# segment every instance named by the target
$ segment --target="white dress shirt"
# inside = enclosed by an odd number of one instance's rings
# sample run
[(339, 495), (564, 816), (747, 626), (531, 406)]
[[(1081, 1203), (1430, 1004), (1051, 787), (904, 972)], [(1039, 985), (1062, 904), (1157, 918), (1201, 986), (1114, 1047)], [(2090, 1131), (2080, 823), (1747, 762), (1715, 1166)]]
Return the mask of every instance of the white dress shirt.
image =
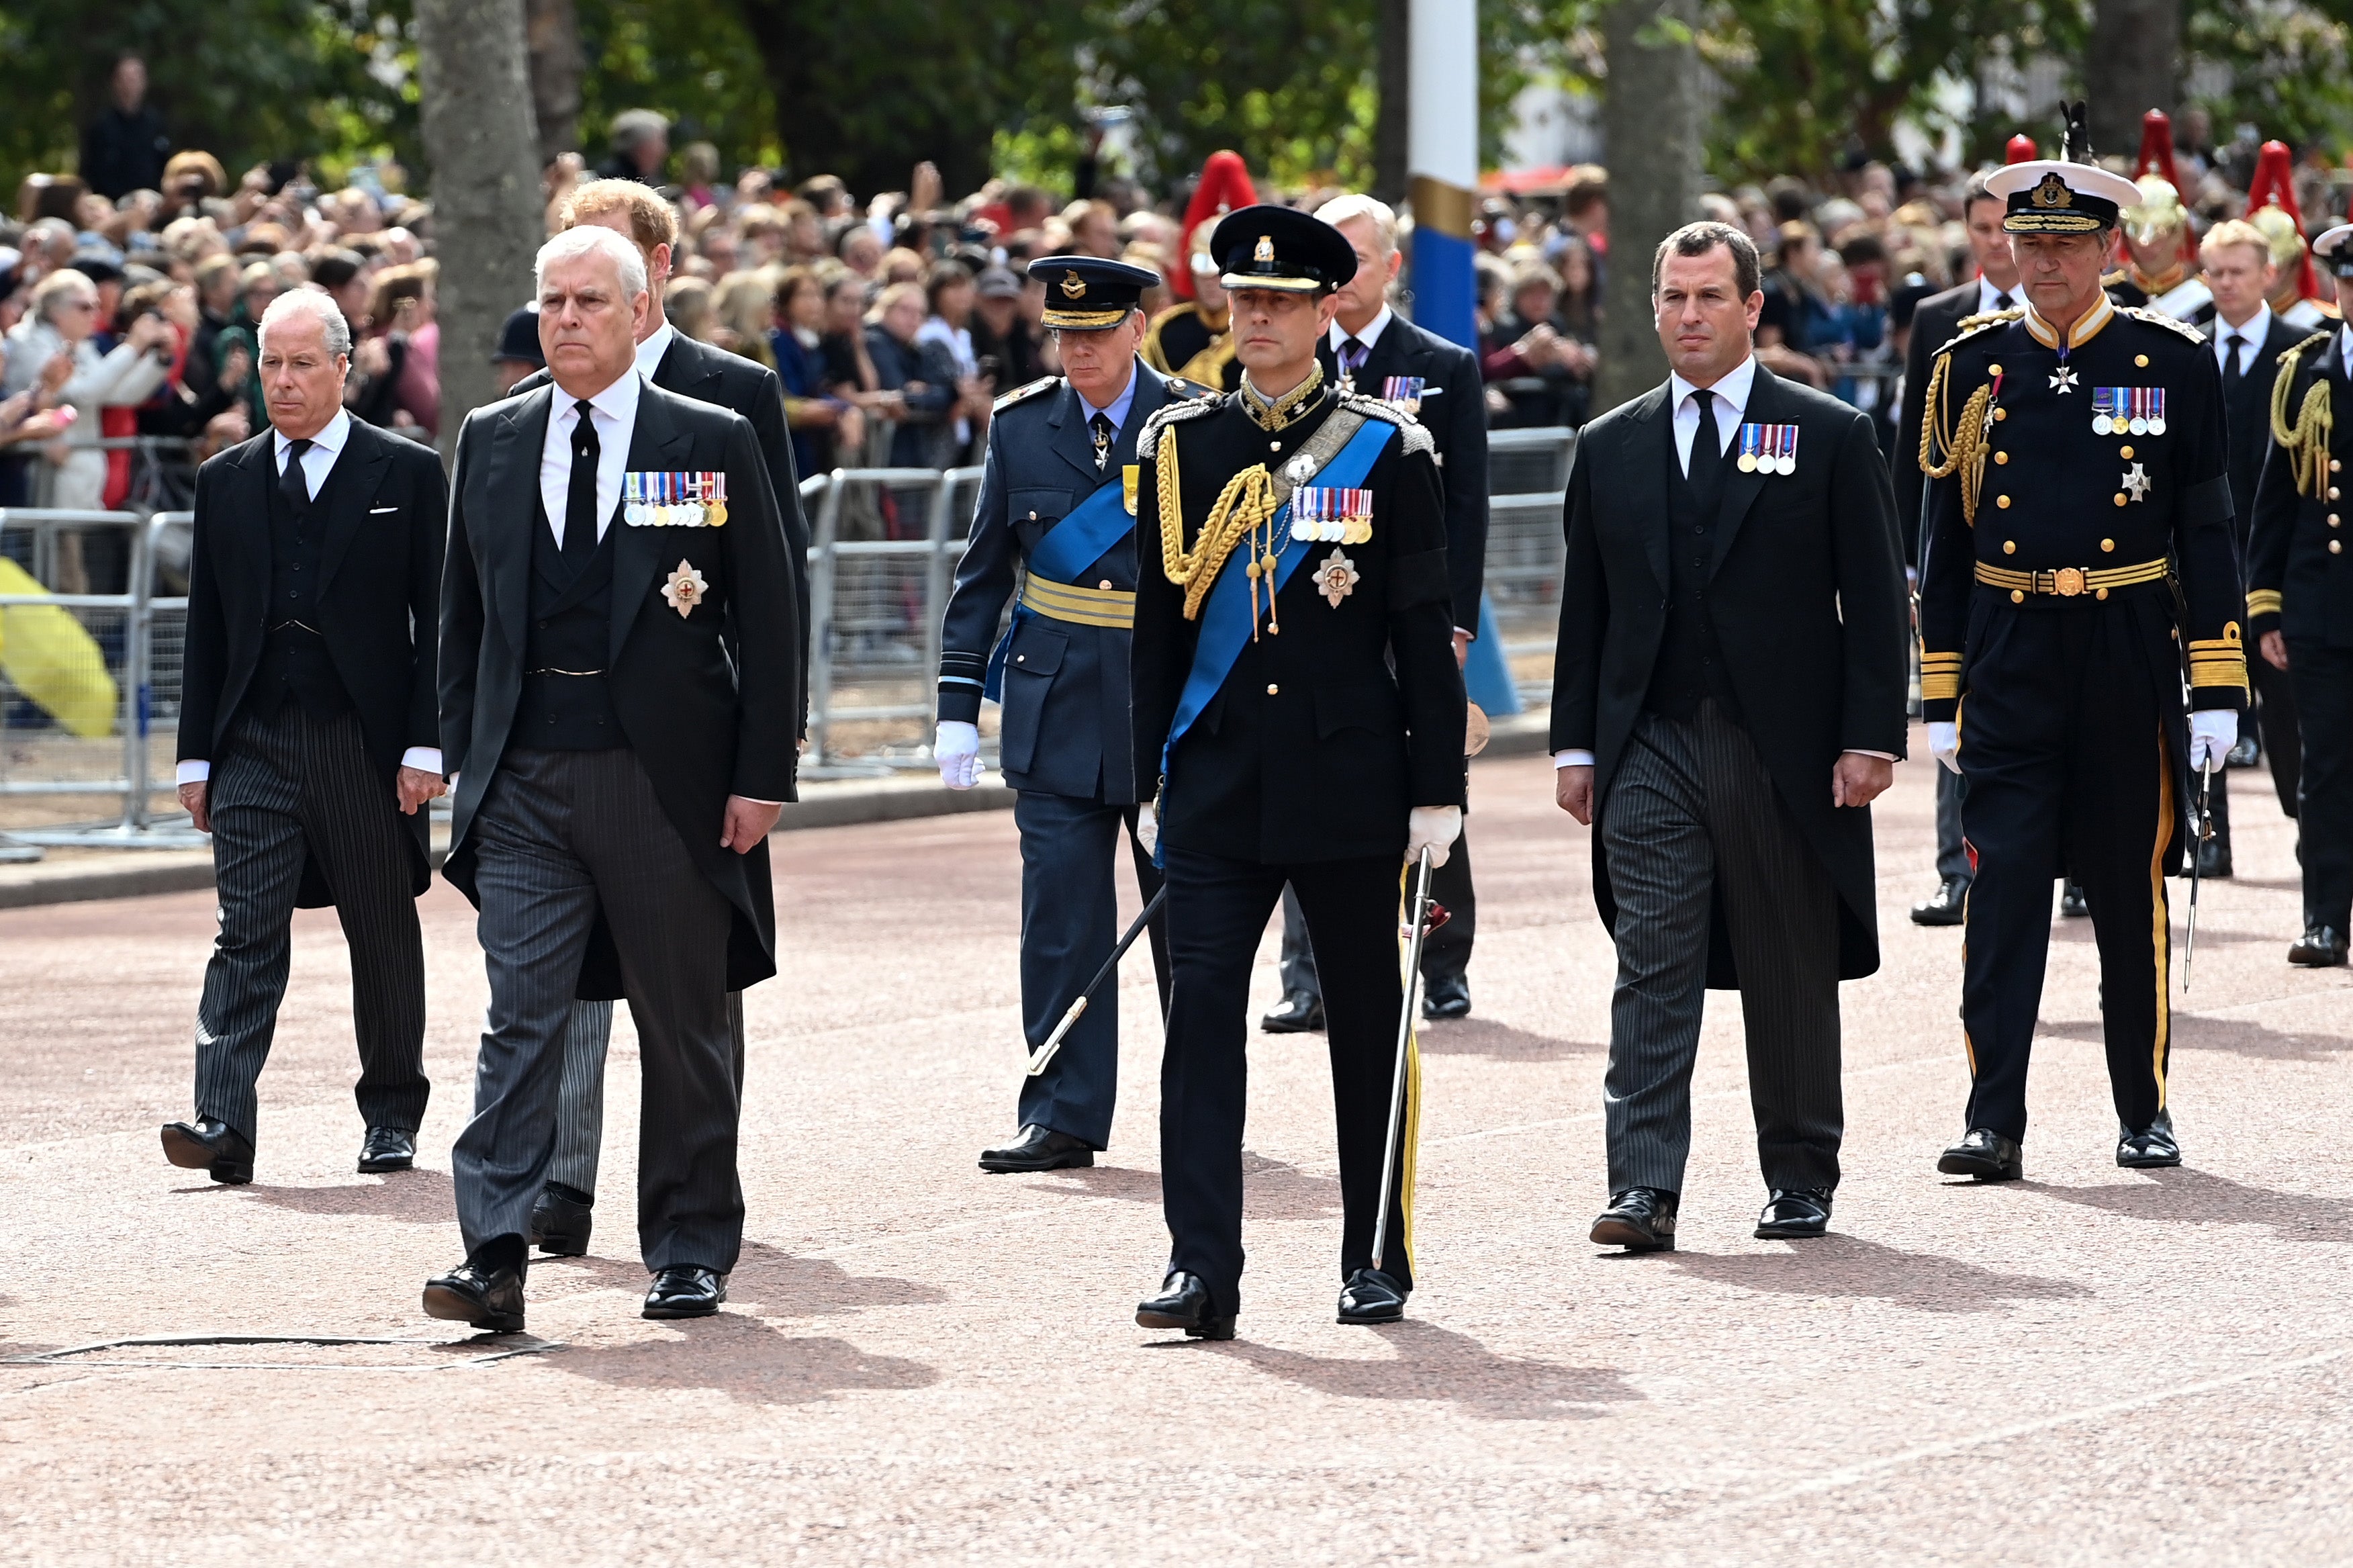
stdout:
[(1352, 336), (1364, 346), (1368, 355), (1377, 344), (1380, 335), (1393, 318), (1394, 313), (1390, 306), (1384, 302), (1379, 310), (1359, 332), (1350, 333), (1335, 319), (1328, 331), (1327, 341), (1337, 361), (1343, 346)]
[[(348, 440), (352, 421), (347, 412), (339, 408), (327, 426), (313, 437), (301, 460), (306, 493), (315, 500)], [(404, 752), (400, 765), (438, 774), (441, 771), (441, 752), (438, 747), (410, 747)], [(176, 763), (177, 784), (209, 781), (210, 761), (188, 758)], [(280, 431), (272, 430), (272, 450), (275, 472), (282, 479), (289, 462), (291, 441)]]
[(2267, 337), (2272, 317), (2269, 306), (2265, 301), (2243, 326), (2232, 327), (2217, 315), (2213, 323), (2214, 336), (2212, 343), (2219, 367), (2226, 377), (2231, 374), (2230, 351), (2225, 345), (2225, 340), (2234, 334), (2244, 340), (2238, 350), (2238, 372), (2243, 375), (2252, 370), (2255, 356)]
[[(633, 368), (588, 400), (599, 447), (596, 487), (597, 539), (601, 542), (619, 506), (642, 379)], [(569, 494), (574, 436), (579, 418), (577, 400), (555, 385), (540, 463), (540, 486), (543, 503), (559, 550), (564, 542)]]
[(2016, 289), (2007, 291), (1999, 289), (1980, 274), (1978, 280), (1979, 287), (1978, 303), (1976, 314), (1984, 314), (2016, 306), (2020, 302)]
[(662, 360), (677, 335), (676, 328), (666, 321), (636, 347), (636, 362), (638, 370), (649, 380), (653, 378)]

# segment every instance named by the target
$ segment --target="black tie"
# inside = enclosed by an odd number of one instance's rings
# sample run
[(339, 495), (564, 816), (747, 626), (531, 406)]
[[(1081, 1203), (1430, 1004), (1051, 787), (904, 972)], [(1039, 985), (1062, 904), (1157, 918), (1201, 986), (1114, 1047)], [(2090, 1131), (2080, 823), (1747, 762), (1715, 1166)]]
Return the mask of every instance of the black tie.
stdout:
[(1369, 357), (1369, 347), (1356, 337), (1352, 335), (1345, 340), (1338, 359), (1342, 373), (1353, 381), (1354, 374)]
[(1093, 444), (1095, 467), (1102, 472), (1106, 467), (1115, 436), (1115, 428), (1106, 413), (1097, 412), (1090, 419), (1089, 424)]
[(1724, 462), (1720, 430), (1715, 411), (1718, 395), (1704, 388), (1694, 393), (1699, 414), (1698, 428), (1694, 433), (1687, 471), (1689, 480), (1696, 492), (1704, 495), (1714, 494), (1720, 484)]
[(2226, 387), (2235, 388), (2243, 379), (2245, 373), (2242, 364), (2241, 351), (2248, 341), (2234, 331), (2223, 339), (2225, 352), (2224, 380)]
[(310, 509), (311, 497), (303, 469), (303, 459), (315, 442), (307, 438), (298, 438), (289, 443), (286, 462), (280, 479), (280, 487), (299, 523)]
[(2006, 310), (2011, 308), (2012, 300), (2010, 293), (2006, 291), (1998, 293), (1993, 303), (1996, 310)]
[(597, 473), (601, 447), (591, 416), (591, 405), (584, 399), (575, 404), (577, 421), (573, 440), (562, 555), (569, 570), (575, 575), (594, 553), (597, 544)]

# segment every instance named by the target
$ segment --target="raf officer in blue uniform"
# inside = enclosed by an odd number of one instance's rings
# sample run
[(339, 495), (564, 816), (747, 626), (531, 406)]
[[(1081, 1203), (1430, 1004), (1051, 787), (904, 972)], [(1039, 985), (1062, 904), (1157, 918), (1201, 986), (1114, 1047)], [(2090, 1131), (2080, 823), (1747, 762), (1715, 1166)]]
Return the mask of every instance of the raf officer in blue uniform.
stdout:
[[(1137, 357), (1145, 325), (1138, 300), (1157, 275), (1118, 261), (1062, 255), (1033, 261), (1029, 272), (1048, 289), (1044, 324), (1056, 332), (1064, 375), (1033, 381), (997, 401), (971, 535), (944, 616), (935, 755), (945, 784), (969, 789), (978, 778), (978, 720), (984, 698), (1001, 704), (1000, 760), (1016, 801), (1024, 862), (1020, 980), (1025, 1034), (1032, 1051), (1044, 1041), (1117, 941), (1114, 850), (1125, 832), (1144, 900), (1157, 893), (1161, 878), (1134, 836), (1140, 795), (1129, 750), (1129, 653), (1138, 567), (1134, 531), (1138, 436), (1149, 417), (1169, 403), (1207, 395), (1207, 389), (1153, 371)], [(981, 1153), (980, 1168), (999, 1173), (1089, 1165), (1108, 1142), (1115, 1102), (1118, 1047), (1115, 983), (1108, 983), (1041, 1073), (1023, 1079), (1016, 1141)], [(1165, 942), (1156, 921), (1150, 937), (1165, 1008), (1169, 980)], [(999, 638), (999, 625), (1019, 569), (1022, 580), (1010, 629)]]

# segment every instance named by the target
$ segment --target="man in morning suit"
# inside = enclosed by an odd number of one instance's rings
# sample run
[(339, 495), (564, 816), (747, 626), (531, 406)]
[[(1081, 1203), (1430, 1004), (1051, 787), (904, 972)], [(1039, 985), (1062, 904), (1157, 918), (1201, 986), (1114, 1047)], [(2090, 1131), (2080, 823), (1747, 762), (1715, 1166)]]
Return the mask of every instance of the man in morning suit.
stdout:
[[(2312, 335), (2281, 320), (2267, 302), (2275, 272), (2266, 239), (2253, 225), (2233, 218), (2213, 226), (2200, 243), (2200, 260), (2216, 310), (2205, 328), (2221, 368), (2234, 533), (2241, 560), (2252, 586), (2251, 537), (2259, 479), (2271, 438), (2272, 397), (2284, 357)], [(2250, 658), (2247, 662), (2254, 719), (2278, 799), (2286, 816), (2296, 818), (2301, 756), (2297, 713), (2289, 675), (2264, 658)], [(2228, 771), (2215, 777), (2211, 792), (2212, 836), (2200, 846), (2200, 873), (2210, 878), (2233, 875)], [(2260, 636), (2251, 609), (2248, 621), (2250, 636)]]
[[(1925, 300), (1917, 306), (1907, 349), (1900, 418), (1891, 466), (1906, 569), (1916, 584), (1925, 480), (1918, 459), (1920, 425), (1934, 354), (1956, 335), (1964, 321), (2012, 308), (2017, 301), (2018, 276), (2001, 225), (2004, 205), (1986, 189), (1987, 171), (1970, 178), (1964, 201), (1964, 225), (1978, 275), (1973, 279)], [(1972, 873), (1959, 823), (1965, 785), (1958, 775), (1938, 769), (1936, 795), (1937, 891), (1912, 908), (1910, 919), (1922, 926), (1960, 925)]]
[[(1400, 267), (1395, 215), (1388, 205), (1364, 195), (1349, 195), (1326, 203), (1314, 215), (1346, 237), (1360, 260), (1356, 274), (1335, 292), (1336, 313), (1317, 350), (1324, 373), (1347, 391), (1398, 403), (1432, 437), (1443, 492), (1457, 661), (1461, 666), (1479, 621), (1488, 523), (1487, 426), (1482, 375), (1471, 352), (1396, 315), (1387, 300)], [(1422, 954), (1425, 1018), (1460, 1018), (1471, 1011), (1467, 973), (1475, 930), (1476, 909), (1466, 837), (1458, 837), (1442, 868), (1433, 875), (1432, 898), (1449, 911), (1450, 920), (1426, 938)], [(1324, 1010), (1311, 948), (1295, 895), (1286, 893), (1282, 958), (1285, 1002), (1261, 1023), (1271, 1033), (1321, 1028)]]
[[(2342, 477), (2353, 451), (2353, 335), (2342, 325), (2305, 339), (2278, 363), (2270, 439), (2254, 500), (2246, 581), (2249, 625), (2260, 656), (2250, 667), (2291, 683), (2303, 746), (2297, 814), (2306, 931), (2286, 954), (2290, 963), (2316, 968), (2344, 965), (2353, 925), (2353, 558), (2348, 560)], [(2327, 230), (2314, 244), (2314, 254), (2332, 276), (2339, 306), (2353, 305), (2353, 224)]]
[(1757, 253), (1745, 234), (1721, 223), (1696, 223), (1672, 233), (1653, 256), (1655, 325), (1672, 370), (1667, 384), (1586, 426), (1574, 459), (1564, 512), (1567, 548), (1551, 723), (1559, 805), (1594, 831), (1594, 892), (1620, 956), (1604, 1098), (1610, 1200), (1590, 1239), (1641, 1251), (1673, 1248), (1690, 1137), (1690, 1086), (1706, 987), (1740, 990), (1760, 1164), (1768, 1196), (1754, 1235), (1798, 1239), (1825, 1233), (1839, 1177), (1842, 1118), (1839, 983), (1878, 967), (1870, 802), (1886, 789), (1905, 743), (1906, 606), (1890, 485), (1868, 416), (1757, 364), (1752, 337), (1762, 305)]
[(351, 344), (344, 319), (324, 294), (300, 290), (275, 300), (259, 323), (259, 374), (272, 429), (208, 460), (198, 474), (178, 754), (179, 795), (198, 829), (213, 834), (221, 923), (198, 1006), (195, 1120), (162, 1129), (166, 1159), (228, 1184), (251, 1181), (258, 1121), (257, 1081), (268, 1058), (289, 973), (292, 909), (334, 904), (351, 950), (354, 1028), (363, 1068), (355, 1095), (366, 1129), (359, 1171), (408, 1170), (429, 1089), (422, 1065), (425, 972), (415, 899), (429, 886), (425, 803), (443, 793), (436, 714), (436, 625), (448, 493), (436, 453), (350, 419), (341, 404)]
[(554, 384), (470, 414), (457, 447), (442, 619), (442, 738), (457, 791), (448, 878), (477, 905), (491, 994), (476, 1076), (475, 1112), (453, 1151), (453, 1181), (467, 1259), (425, 1287), (426, 1312), (505, 1332), (522, 1327), (528, 1225), (555, 1150), (563, 1047), (575, 998), (628, 996), (640, 1042), (643, 1096), (638, 1196), (639, 1247), (653, 1279), (644, 1315), (689, 1318), (716, 1311), (740, 1246), (744, 1210), (736, 1163), (741, 1064), (731, 1041), (727, 995), (776, 972), (766, 835), (795, 787), (799, 633), (781, 524), (753, 428), (737, 414), (662, 391), (638, 372), (633, 340), (649, 308), (643, 258), (620, 236), (586, 225), (551, 238), (537, 258), (541, 333)]
[(1998, 1183), (2021, 1176), (2028, 1069), (2048, 959), (2050, 882), (2064, 871), (2083, 887), (2099, 953), (2102, 1016), (2122, 1168), (2172, 1166), (2182, 1161), (2168, 1103), (2170, 969), (2165, 873), (2181, 865), (2191, 770), (2221, 770), (2247, 691), (2242, 625), (2246, 606), (2234, 556), (2221, 380), (2215, 353), (2192, 327), (2154, 310), (2116, 306), (2100, 288), (2100, 268), (2121, 210), (2139, 198), (2137, 186), (2089, 163), (2078, 104), (2071, 110), (2065, 159), (2014, 163), (1992, 175), (2021, 273), (2025, 303), (1965, 332), (1938, 353), (1927, 391), (1926, 542), (1919, 605), (1923, 710), (1937, 762), (1968, 778), (1963, 826), (1978, 863), (1967, 910), (1961, 1016), (1970, 1082), (1963, 1138), (1939, 1156), (1940, 1172)]
[[(682, 396), (732, 409), (753, 425), (785, 533), (785, 551), (802, 636), (808, 631), (807, 535), (780, 384), (774, 371), (756, 362), (681, 335), (664, 319), (663, 300), (678, 230), (674, 210), (656, 192), (634, 178), (590, 181), (575, 189), (558, 218), (563, 228), (589, 224), (620, 233), (636, 246), (647, 267), (650, 308), (638, 332), (637, 368), (655, 385)], [(544, 1253), (582, 1256), (589, 1245), (602, 1138), (604, 1069), (613, 1016), (611, 1001), (581, 1001), (575, 1007), (565, 1049), (557, 1152), (533, 1216), (532, 1239)], [(745, 1047), (741, 995), (731, 993), (729, 1014), (739, 1091)], [(795, 704), (795, 739), (806, 733), (806, 646), (798, 657), (804, 687)], [(534, 391), (549, 381), (544, 371), (517, 384), (516, 395)]]
[(1398, 937), (1401, 860), (1428, 847), (1439, 862), (1460, 829), (1465, 697), (1454, 650), (1443, 500), (1429, 434), (1393, 404), (1342, 393), (1326, 379), (1314, 353), (1358, 259), (1341, 232), (1302, 212), (1260, 205), (1227, 216), (1211, 240), (1230, 298), (1244, 383), (1232, 395), (1168, 405), (1148, 425), (1139, 449), (1142, 552), (1133, 660), (1134, 776), (1156, 784), (1154, 816), (1166, 877), (1172, 989), (1162, 1077), (1162, 1191), (1172, 1243), (1161, 1293), (1138, 1306), (1139, 1325), (1230, 1339), (1240, 1301), (1248, 985), (1256, 948), (1286, 883), (1299, 894), (1324, 988), (1342, 1195), (1340, 1322), (1396, 1321), (1411, 1287), (1412, 1171), (1419, 1066), (1413, 1062), (1381, 1257), (1373, 1255), (1402, 998)]
[[(1064, 374), (1035, 381), (997, 400), (970, 537), (944, 616), (935, 757), (948, 787), (967, 790), (978, 780), (978, 719), (984, 696), (1001, 703), (1000, 759), (1016, 798), (1022, 854), (1021, 976), (1025, 1040), (1034, 1052), (1110, 954), (1119, 935), (1113, 868), (1119, 838), (1129, 837), (1140, 897), (1148, 904), (1162, 882), (1148, 850), (1134, 839), (1138, 797), (1128, 726), (1128, 667), (1137, 565), (1133, 508), (1137, 491), (1136, 440), (1147, 418), (1172, 400), (1207, 395), (1207, 389), (1152, 371), (1137, 358), (1144, 321), (1137, 300), (1158, 275), (1115, 260), (1059, 256), (1032, 261), (1028, 271), (1048, 289), (1044, 325), (1055, 333)], [(995, 1173), (1087, 1166), (1108, 1143), (1115, 1103), (1118, 1047), (1116, 986), (1109, 982), (1039, 1073), (1023, 1078), (1015, 1141), (981, 1152), (979, 1167)], [(1164, 926), (1156, 919), (1150, 936), (1165, 1012), (1168, 984)], [(1025, 574), (1013, 626), (1000, 644), (997, 631), (1019, 567)]]

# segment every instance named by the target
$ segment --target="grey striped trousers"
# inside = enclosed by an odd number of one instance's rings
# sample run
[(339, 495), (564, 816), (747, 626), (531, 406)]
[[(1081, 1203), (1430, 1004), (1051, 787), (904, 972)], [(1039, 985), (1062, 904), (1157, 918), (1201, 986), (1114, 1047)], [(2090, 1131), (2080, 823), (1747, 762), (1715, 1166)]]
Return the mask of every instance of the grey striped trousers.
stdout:
[[(612, 1000), (575, 1001), (567, 1025), (558, 1101), (556, 1142), (547, 1182), (569, 1188), (581, 1202), (594, 1202), (600, 1163), (606, 1064), (615, 1011)], [(742, 992), (729, 992), (727, 1002), (738, 1100), (743, 1087), (745, 1042)]]
[(307, 856), (316, 857), (328, 881), (350, 950), (354, 1030), (363, 1070), (354, 1095), (366, 1125), (417, 1130), (429, 1096), (421, 1054), (425, 1021), (424, 969), (413, 885), (415, 850), (393, 791), (366, 754), (359, 718), (352, 711), (321, 721), (289, 701), (268, 719), (239, 716), (211, 773), (209, 792), (220, 930), (204, 979), (196, 1032), (195, 1103), (199, 1118), (218, 1118), (257, 1142), (258, 1079), (266, 1064), (290, 972), (290, 921)]
[(1712, 909), (1720, 906), (1739, 978), (1760, 1166), (1767, 1189), (1835, 1189), (1842, 1127), (1838, 992), (1839, 900), (1826, 870), (1787, 808), (1748, 737), (1709, 700), (1688, 721), (1641, 715), (1599, 822), (1618, 914), (1614, 933), (1619, 959), (1604, 1097), (1610, 1193), (1639, 1185), (1680, 1193), (1690, 1147), (1690, 1085), (1702, 1024)]

